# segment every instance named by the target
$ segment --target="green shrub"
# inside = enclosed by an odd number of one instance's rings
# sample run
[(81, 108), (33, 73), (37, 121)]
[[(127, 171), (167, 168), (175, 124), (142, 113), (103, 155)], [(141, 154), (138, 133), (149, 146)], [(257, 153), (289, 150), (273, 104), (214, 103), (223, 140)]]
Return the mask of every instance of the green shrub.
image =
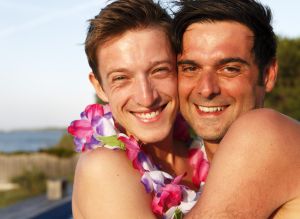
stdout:
[(51, 147), (53, 148), (40, 149), (39, 152), (41, 152), (45, 153), (59, 157), (65, 157), (65, 158), (73, 156), (75, 153), (75, 151), (73, 149), (61, 147)]
[(266, 99), (265, 106), (273, 108), (295, 119), (300, 121), (300, 64), (300, 38), (291, 39), (279, 37), (278, 40), (278, 51), (277, 53), (279, 65), (279, 72), (276, 84), (272, 92), (271, 92), (266, 95)]
[(69, 134), (65, 133), (61, 138), (57, 144), (52, 147), (41, 149), (38, 151), (41, 152), (53, 155), (59, 157), (70, 157), (74, 155), (75, 153), (74, 148), (73, 137)]
[(66, 148), (69, 149), (74, 150), (74, 148), (73, 137), (69, 134), (65, 133), (61, 138), (60, 140), (54, 147), (62, 148)]
[(46, 178), (45, 174), (39, 171), (33, 170), (31, 171), (24, 171), (24, 173), (19, 176), (14, 177), (11, 181), (14, 183), (16, 183), (22, 188), (29, 192), (31, 195), (38, 194), (45, 192), (46, 188)]

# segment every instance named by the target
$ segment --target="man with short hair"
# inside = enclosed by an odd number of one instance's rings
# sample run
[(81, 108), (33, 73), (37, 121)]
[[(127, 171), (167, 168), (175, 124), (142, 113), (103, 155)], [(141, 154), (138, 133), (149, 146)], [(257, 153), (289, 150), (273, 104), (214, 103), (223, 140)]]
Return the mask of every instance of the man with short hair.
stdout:
[(197, 134), (203, 138), (206, 152), (209, 160), (213, 160), (207, 183), (199, 201), (190, 214), (188, 218), (289, 218), (300, 218), (300, 126), (298, 122), (275, 111), (268, 109), (262, 109), (265, 93), (271, 91), (275, 83), (277, 75), (276, 44), (276, 38), (271, 25), (271, 13), (270, 9), (253, 0), (197, 0), (191, 1), (181, 0), (179, 4), (179, 9), (175, 16), (174, 23), (174, 31), (177, 47), (180, 108), (183, 115)]

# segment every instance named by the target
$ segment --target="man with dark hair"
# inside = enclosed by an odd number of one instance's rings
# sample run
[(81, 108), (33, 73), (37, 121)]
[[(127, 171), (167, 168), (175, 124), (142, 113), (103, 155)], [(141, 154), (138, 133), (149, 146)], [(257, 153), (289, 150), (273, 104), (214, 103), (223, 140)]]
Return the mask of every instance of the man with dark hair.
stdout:
[(298, 122), (275, 111), (268, 109), (262, 109), (265, 93), (271, 91), (275, 83), (277, 75), (276, 44), (276, 38), (271, 25), (271, 10), (254, 0), (183, 0), (178, 2), (179, 8), (174, 19), (174, 32), (178, 57), (178, 71), (180, 108), (183, 115), (198, 135), (203, 138), (207, 155), (212, 164), (205, 188), (198, 203), (187, 218), (300, 218), (300, 126)]

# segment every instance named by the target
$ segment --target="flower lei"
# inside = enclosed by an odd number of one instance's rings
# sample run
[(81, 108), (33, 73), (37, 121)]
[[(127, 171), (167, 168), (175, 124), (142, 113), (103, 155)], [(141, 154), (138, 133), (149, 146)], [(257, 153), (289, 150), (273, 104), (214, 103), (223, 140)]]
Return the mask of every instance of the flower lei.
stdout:
[[(196, 192), (183, 185), (179, 184), (185, 173), (174, 178), (169, 174), (159, 169), (141, 149), (137, 141), (132, 136), (128, 136), (120, 132), (116, 127), (108, 105), (103, 106), (99, 104), (93, 104), (86, 107), (85, 111), (81, 113), (81, 119), (73, 121), (68, 128), (68, 132), (74, 136), (74, 142), (76, 146), (76, 151), (81, 152), (94, 149), (98, 147), (105, 147), (111, 149), (118, 149), (125, 150), (128, 157), (133, 162), (133, 167), (141, 172), (141, 182), (144, 186), (147, 193), (152, 193), (154, 197), (152, 201), (152, 211), (156, 214), (166, 219), (178, 218), (182, 218), (184, 214), (188, 213), (195, 204), (199, 196), (200, 192)], [(209, 169), (209, 164), (199, 146), (199, 142), (194, 143), (189, 151), (189, 162), (193, 169), (193, 175), (192, 180), (195, 185), (199, 188), (203, 186)], [(186, 130), (183, 121), (180, 117), (176, 122), (176, 129), (181, 139), (188, 139)]]

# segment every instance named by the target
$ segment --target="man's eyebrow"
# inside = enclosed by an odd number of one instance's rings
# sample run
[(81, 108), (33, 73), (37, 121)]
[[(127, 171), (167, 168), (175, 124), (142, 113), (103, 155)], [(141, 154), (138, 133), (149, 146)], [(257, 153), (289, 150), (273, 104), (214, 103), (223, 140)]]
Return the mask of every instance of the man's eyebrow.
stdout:
[(229, 57), (231, 58), (226, 58), (222, 59), (217, 63), (220, 65), (222, 65), (233, 62), (236, 62), (247, 65), (249, 66), (250, 64), (245, 60), (238, 57)]
[(191, 60), (182, 60), (177, 62), (177, 66), (182, 65), (186, 65), (184, 64), (188, 65), (191, 65), (198, 66), (198, 65), (195, 61)]

